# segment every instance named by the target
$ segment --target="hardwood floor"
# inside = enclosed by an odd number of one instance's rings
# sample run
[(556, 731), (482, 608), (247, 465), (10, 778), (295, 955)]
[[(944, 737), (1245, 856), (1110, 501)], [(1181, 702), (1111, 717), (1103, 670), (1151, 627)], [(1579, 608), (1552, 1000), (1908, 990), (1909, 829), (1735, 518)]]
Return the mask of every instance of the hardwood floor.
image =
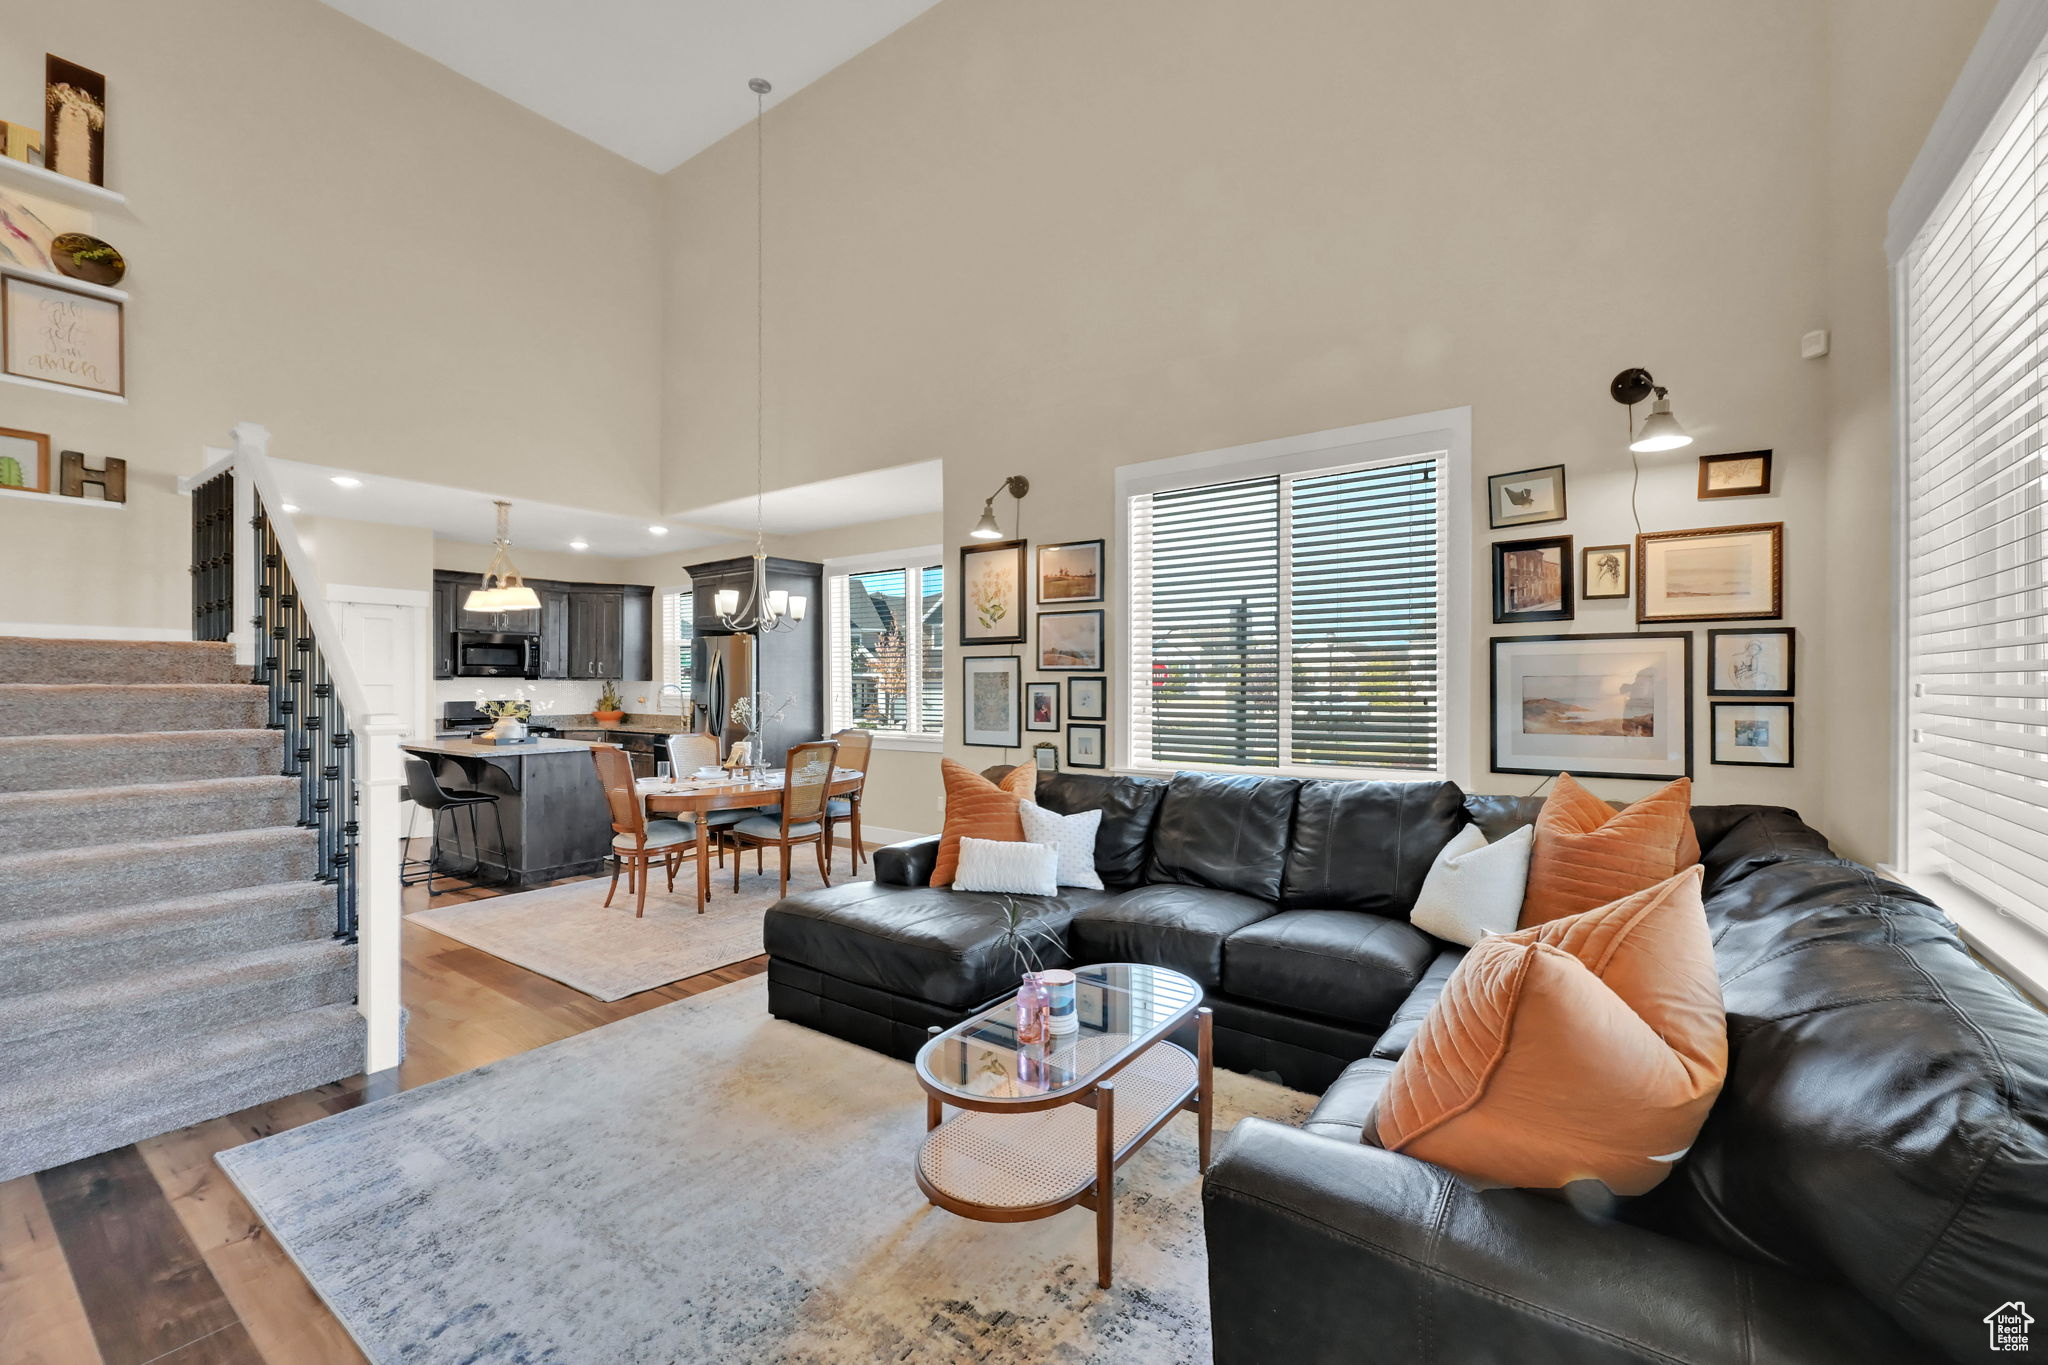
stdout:
[[(363, 1361), (363, 1356), (211, 1158), (216, 1152), (341, 1111), (393, 1090), (411, 1088), (765, 971), (766, 957), (750, 959), (609, 1004), (407, 922), (403, 930), (403, 996), (411, 1011), (406, 1059), (394, 1074), (345, 1080), (0, 1185), (0, 1361), (7, 1365), (297, 1365)], [(438, 879), (433, 904), (485, 898), (497, 891)], [(407, 912), (428, 905), (424, 886), (406, 891)]]

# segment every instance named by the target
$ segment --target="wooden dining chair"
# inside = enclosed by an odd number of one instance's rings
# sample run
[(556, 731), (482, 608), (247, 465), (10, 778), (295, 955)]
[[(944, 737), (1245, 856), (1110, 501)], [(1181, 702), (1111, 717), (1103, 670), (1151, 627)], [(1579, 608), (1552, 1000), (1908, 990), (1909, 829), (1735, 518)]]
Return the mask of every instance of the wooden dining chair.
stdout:
[(656, 861), (666, 864), (668, 889), (673, 892), (677, 868), (685, 849), (693, 847), (696, 833), (694, 824), (687, 820), (660, 818), (649, 820), (632, 771), (631, 760), (621, 747), (596, 743), (590, 751), (610, 809), (613, 832), (611, 885), (604, 904), (608, 908), (615, 896), (622, 867), (628, 874), (628, 890), (636, 890), (636, 917), (644, 917), (648, 881)]
[(830, 738), (839, 745), (836, 767), (860, 773), (862, 781), (850, 791), (828, 799), (826, 845), (828, 860), (832, 850), (837, 823), (842, 820), (847, 821), (851, 837), (849, 856), (849, 876), (857, 874), (859, 864), (866, 861), (861, 822), (861, 802), (866, 774), (871, 761), (873, 738), (871, 731), (854, 726), (834, 733)]
[[(681, 732), (667, 737), (667, 752), (673, 776), (679, 781), (692, 777), (701, 768), (718, 766), (720, 757), (717, 737), (701, 733)], [(707, 811), (698, 816), (713, 836), (717, 848), (719, 865), (724, 866), (725, 842), (714, 838), (718, 831), (756, 814), (772, 814), (772, 811), (744, 807)]]
[(784, 783), (779, 812), (774, 815), (755, 813), (719, 832), (736, 849), (733, 862), (734, 890), (738, 891), (743, 849), (750, 846), (756, 847), (758, 867), (762, 848), (774, 844), (781, 848), (781, 894), (787, 894), (792, 846), (808, 842), (814, 846), (822, 880), (830, 886), (828, 857), (825, 842), (825, 816), (827, 796), (833, 776), (838, 746), (834, 741), (824, 739), (791, 746), (785, 760)]

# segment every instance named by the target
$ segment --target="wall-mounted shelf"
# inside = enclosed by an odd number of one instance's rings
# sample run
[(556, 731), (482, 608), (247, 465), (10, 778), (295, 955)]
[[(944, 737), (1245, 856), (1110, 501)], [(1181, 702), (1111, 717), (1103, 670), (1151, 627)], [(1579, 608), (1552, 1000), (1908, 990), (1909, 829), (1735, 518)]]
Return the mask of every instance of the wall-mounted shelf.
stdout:
[(109, 509), (126, 509), (127, 503), (77, 497), (69, 497), (53, 494), (6, 488), (0, 488), (0, 498), (10, 498), (29, 499), (68, 506), (79, 506)]
[(129, 296), (125, 290), (91, 283), (66, 276), (0, 261), (0, 275), (10, 276), (57, 288), (66, 289), (107, 300), (126, 303)]
[(22, 192), (64, 201), (91, 209), (122, 208), (126, 203), (125, 196), (117, 192), (9, 157), (0, 156), (0, 182), (11, 182)]
[(125, 405), (128, 400), (123, 396), (30, 378), (0, 373), (0, 383), (13, 384), (58, 394), (73, 396)]

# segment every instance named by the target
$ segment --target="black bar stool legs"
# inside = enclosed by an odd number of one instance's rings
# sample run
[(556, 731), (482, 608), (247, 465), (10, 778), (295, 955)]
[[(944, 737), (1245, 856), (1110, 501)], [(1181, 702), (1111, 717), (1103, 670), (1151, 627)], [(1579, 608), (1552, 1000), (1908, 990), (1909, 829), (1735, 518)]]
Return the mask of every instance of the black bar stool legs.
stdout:
[[(439, 862), (443, 816), (447, 817), (456, 853), (461, 854), (459, 813), (467, 809), (471, 833), (471, 852), (468, 876), (475, 881), (484, 881), (480, 833), (476, 812), (477, 806), (490, 805), (497, 824), (500, 852), (507, 857), (508, 866), (503, 881), (510, 878), (509, 858), (497, 795), (475, 792), (452, 792), (440, 787), (427, 761), (417, 758), (405, 759), (405, 784), (407, 794), (416, 805), (431, 812), (433, 836), (427, 859), (403, 859), (401, 866), (401, 885), (427, 884), (430, 900), (434, 893), (433, 877), (450, 873)], [(425, 868), (424, 875), (408, 874), (408, 869)]]

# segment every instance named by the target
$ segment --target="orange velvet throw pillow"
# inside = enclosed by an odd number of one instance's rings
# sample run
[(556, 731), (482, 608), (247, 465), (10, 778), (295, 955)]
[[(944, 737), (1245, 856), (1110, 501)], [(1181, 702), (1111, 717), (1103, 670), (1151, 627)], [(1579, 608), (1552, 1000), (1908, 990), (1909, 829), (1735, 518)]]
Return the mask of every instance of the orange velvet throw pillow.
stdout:
[(1699, 861), (1700, 851), (1690, 818), (1690, 779), (1681, 778), (1618, 812), (1568, 775), (1561, 774), (1538, 816), (1519, 927), (1526, 927), (1601, 906), (1650, 886)]
[(1390, 1076), (1373, 1122), (1380, 1145), (1446, 1167), (1475, 1185), (1554, 1189), (1578, 1180), (1599, 1180), (1620, 1196), (1642, 1194), (1664, 1179), (1695, 1138), (1726, 1076), (1726, 1023), (1700, 891), (1702, 872), (1696, 866), (1610, 905), (1507, 935), (1489, 936), (1468, 952)]
[(1035, 797), (1036, 764), (1019, 764), (997, 784), (952, 759), (941, 759), (941, 773), (947, 799), (940, 844), (930, 882), (932, 886), (951, 886), (957, 869), (961, 836), (1021, 843), (1023, 832), (1019, 810), (1021, 802)]

